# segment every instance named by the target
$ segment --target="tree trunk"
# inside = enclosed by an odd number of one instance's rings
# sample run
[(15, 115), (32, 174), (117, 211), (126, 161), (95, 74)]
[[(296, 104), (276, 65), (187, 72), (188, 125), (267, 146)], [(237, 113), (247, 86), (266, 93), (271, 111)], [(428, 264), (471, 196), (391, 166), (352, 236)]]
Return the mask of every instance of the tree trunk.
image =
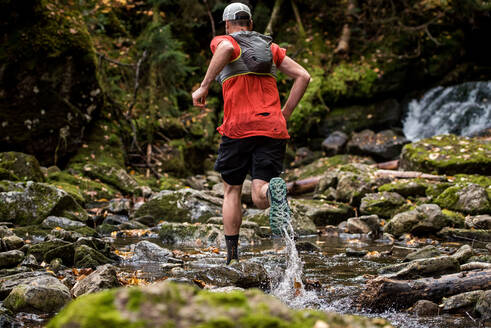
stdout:
[(306, 36), (305, 31), (305, 30), (302, 23), (300, 14), (298, 8), (295, 3), (294, 0), (291, 0), (291, 4), (297, 23), (298, 31), (298, 35), (300, 39), (301, 37), (302, 43), (304, 41)]
[(349, 45), (351, 34), (351, 30), (350, 26), (354, 21), (354, 16), (356, 9), (357, 3), (356, 5), (356, 0), (350, 0), (347, 7), (346, 14), (346, 19), (347, 23), (343, 25), (343, 27), (338, 45), (333, 53), (340, 54), (347, 54), (349, 51)]
[(445, 181), (447, 180), (445, 176), (441, 176), (422, 173), (423, 172), (411, 171), (402, 171), (382, 170), (377, 170), (375, 174), (378, 176), (384, 176), (398, 178), (403, 178), (407, 179), (412, 178), (419, 178), (433, 180)]
[(287, 188), (289, 196), (290, 195), (297, 195), (306, 193), (314, 191), (319, 182), (319, 181), (321, 177), (314, 177), (301, 180), (300, 180), (287, 183)]
[(399, 309), (408, 307), (412, 305), (417, 301), (422, 299), (436, 302), (440, 302), (441, 298), (475, 290), (485, 290), (491, 288), (491, 269), (485, 269), (458, 273), (441, 276), (440, 278), (423, 278), (415, 280), (395, 280), (384, 277), (378, 277), (367, 282), (363, 292), (357, 299), (359, 308), (366, 308), (377, 311), (383, 311), (389, 308)]
[(272, 11), (270, 19), (266, 28), (264, 34), (273, 34), (273, 26), (277, 20), (279, 16), (279, 14), (280, 8), (283, 2), (283, 0), (276, 0)]

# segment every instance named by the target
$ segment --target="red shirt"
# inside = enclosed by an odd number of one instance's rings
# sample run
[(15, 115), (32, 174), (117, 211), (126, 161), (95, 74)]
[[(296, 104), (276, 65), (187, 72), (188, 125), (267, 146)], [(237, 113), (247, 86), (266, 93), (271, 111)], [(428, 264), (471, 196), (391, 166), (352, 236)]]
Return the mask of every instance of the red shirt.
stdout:
[[(223, 83), (222, 87), (224, 102), (224, 117), (222, 125), (217, 128), (218, 132), (222, 135), (232, 138), (244, 138), (254, 136), (265, 136), (277, 139), (287, 139), (290, 137), (287, 131), (286, 121), (281, 112), (281, 105), (275, 77), (269, 76), (262, 76), (251, 74), (247, 74), (229, 78)], [(210, 47), (213, 54), (221, 41), (226, 40), (231, 42), (234, 47), (234, 54), (233, 59), (237, 59), (240, 54), (240, 47), (233, 37), (226, 35), (215, 37), (211, 42)], [(280, 48), (277, 44), (272, 43), (271, 47), (274, 63), (278, 68), (286, 55), (286, 49)], [(264, 113), (269, 113), (269, 115), (264, 115)]]

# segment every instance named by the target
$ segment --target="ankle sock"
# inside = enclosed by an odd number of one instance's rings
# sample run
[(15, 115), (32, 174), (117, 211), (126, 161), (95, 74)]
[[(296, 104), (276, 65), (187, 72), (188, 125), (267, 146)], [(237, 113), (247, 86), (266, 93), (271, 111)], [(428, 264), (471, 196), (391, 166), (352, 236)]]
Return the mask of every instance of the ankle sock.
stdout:
[(225, 239), (227, 248), (227, 260), (226, 264), (228, 265), (233, 259), (238, 260), (238, 244), (239, 234), (235, 235), (225, 235)]

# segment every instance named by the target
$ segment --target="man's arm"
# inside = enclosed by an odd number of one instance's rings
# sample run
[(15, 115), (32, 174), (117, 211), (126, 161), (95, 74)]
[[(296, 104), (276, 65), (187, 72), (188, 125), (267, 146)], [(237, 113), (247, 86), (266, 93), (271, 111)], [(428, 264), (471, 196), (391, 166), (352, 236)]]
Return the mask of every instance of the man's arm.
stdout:
[(282, 113), (287, 121), (304, 94), (307, 87), (310, 81), (310, 75), (304, 68), (289, 57), (285, 56), (280, 66), (278, 67), (281, 72), (294, 79), (294, 82), (287, 100), (282, 109)]
[(214, 79), (231, 60), (234, 53), (234, 48), (231, 42), (225, 40), (220, 42), (215, 51), (211, 60), (210, 64), (208, 68), (205, 76), (200, 86), (197, 90), (192, 93), (193, 103), (194, 106), (203, 107), (206, 105), (206, 99), (208, 92), (210, 86)]

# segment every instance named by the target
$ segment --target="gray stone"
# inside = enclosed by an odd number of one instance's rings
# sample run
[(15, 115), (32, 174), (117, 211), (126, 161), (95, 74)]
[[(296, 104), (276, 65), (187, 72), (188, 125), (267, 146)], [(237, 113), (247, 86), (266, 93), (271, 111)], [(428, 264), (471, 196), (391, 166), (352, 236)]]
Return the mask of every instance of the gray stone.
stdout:
[(137, 262), (159, 262), (163, 263), (168, 261), (169, 258), (173, 255), (171, 251), (167, 249), (161, 247), (156, 244), (149, 241), (144, 240), (137, 243), (138, 244), (131, 245), (131, 249), (134, 253), (130, 260)]
[(486, 320), (491, 320), (491, 290), (486, 290), (482, 296), (481, 294), (481, 296), (477, 302), (475, 307), (475, 311), (480, 315), (481, 319)]
[(409, 311), (419, 316), (433, 316), (438, 314), (439, 312), (439, 308), (437, 304), (433, 302), (426, 300), (418, 300), (409, 310)]
[(450, 255), (455, 258), (461, 264), (466, 263), (469, 258), (474, 254), (474, 252), (471, 246), (467, 245), (462, 245), (454, 254)]
[(361, 257), (365, 256), (368, 252), (367, 250), (356, 250), (351, 248), (347, 248), (345, 251), (346, 255), (352, 257)]
[(34, 156), (18, 152), (5, 152), (0, 154), (0, 172), (3, 170), (9, 173), (11, 177), (2, 177), (2, 174), (0, 173), (0, 180), (20, 180), (27, 181), (44, 182), (44, 177), (41, 171), (40, 166), (38, 160)]
[(371, 227), (363, 221), (358, 218), (349, 218), (347, 221), (347, 229), (348, 233), (357, 234), (367, 234), (372, 231)]
[(10, 235), (12, 236), (8, 236), (1, 238), (2, 244), (5, 245), (6, 250), (13, 250), (21, 248), (25, 244), (22, 238), (19, 237), (15, 235)]
[(469, 213), (480, 213), (491, 210), (490, 202), (485, 188), (476, 184), (470, 184), (457, 192), (458, 200), (452, 209)]
[(129, 219), (127, 216), (123, 215), (109, 215), (104, 219), (103, 224), (118, 225), (120, 225), (129, 221)]
[(65, 305), (71, 300), (70, 292), (67, 287), (60, 282), (56, 277), (44, 275), (25, 282), (14, 287), (4, 301), (4, 306), (6, 307), (14, 312), (23, 312), (38, 311), (51, 313), (57, 311)]
[(1, 252), (0, 255), (0, 268), (9, 268), (14, 267), (21, 263), (24, 258), (24, 254), (22, 251), (16, 250), (9, 250), (11, 251)]
[(436, 257), (441, 255), (441, 251), (436, 247), (432, 245), (428, 245), (424, 247), (408, 254), (404, 259), (405, 263), (406, 262), (418, 259), (429, 258)]
[(321, 250), (320, 247), (310, 242), (302, 241), (304, 242), (298, 242), (295, 244), (297, 251), (310, 252), (318, 252)]
[[(298, 222), (303, 217), (310, 219), (316, 226), (335, 225), (341, 222), (354, 215), (354, 209), (346, 204), (338, 202), (318, 200), (298, 199), (292, 199), (290, 202), (290, 206), (293, 212), (294, 220)], [(299, 230), (294, 225), (294, 229)]]
[(431, 258), (419, 259), (408, 262), (408, 265), (393, 275), (392, 277), (399, 279), (411, 279), (420, 277), (429, 276), (441, 273), (452, 273), (460, 271), (460, 265), (458, 261), (454, 258), (450, 256), (442, 256)]
[(85, 294), (94, 293), (102, 290), (122, 286), (118, 279), (116, 273), (115, 267), (108, 264), (97, 267), (97, 269), (86, 277), (81, 280), (78, 280), (71, 290), (71, 292), (74, 297), (78, 297)]
[(491, 229), (491, 215), (477, 215), (479, 216), (470, 217), (465, 219), (466, 226), (467, 228), (482, 229)]
[[(4, 225), (0, 225), (0, 238), (5, 238), (3, 237), (11, 236), (15, 235), (8, 227)], [(12, 224), (9, 222), (8, 222), (8, 223)]]
[(404, 145), (410, 143), (404, 136), (397, 134), (392, 130), (386, 130), (376, 133), (370, 130), (364, 130), (359, 133), (354, 133), (347, 145), (347, 152), (351, 154), (372, 156), (379, 159), (388, 160), (398, 157)]
[(348, 140), (348, 136), (343, 132), (339, 131), (335, 131), (329, 135), (322, 143), (322, 148), (327, 156), (333, 156), (341, 153), (343, 149), (344, 146)]
[(85, 245), (80, 245), (74, 248), (74, 266), (78, 268), (95, 268), (101, 265), (110, 263), (114, 263), (115, 261), (107, 257), (103, 254), (97, 250)]
[(42, 222), (42, 226), (46, 228), (54, 228), (59, 227), (65, 229), (74, 229), (83, 227), (87, 227), (84, 223), (77, 221), (72, 220), (62, 217), (53, 216), (49, 216)]
[(116, 214), (128, 215), (129, 212), (131, 208), (131, 200), (126, 198), (117, 198), (119, 199), (114, 199), (110, 200), (108, 207), (109, 211)]
[(94, 179), (98, 179), (103, 182), (113, 186), (125, 193), (130, 194), (134, 193), (139, 187), (139, 185), (135, 179), (126, 172), (123, 168), (115, 166), (109, 166), (98, 163), (98, 165), (90, 164), (84, 165), (83, 170), (86, 175)]
[(405, 233), (411, 233), (419, 235), (436, 232), (443, 228), (449, 220), (442, 212), (439, 206), (434, 204), (424, 204), (419, 206), (414, 210), (403, 212), (395, 215), (384, 228), (384, 231), (392, 234), (396, 236), (400, 236)]
[(442, 306), (442, 310), (450, 312), (455, 312), (459, 310), (467, 310), (474, 307), (478, 300), (485, 293), (481, 289), (476, 291), (472, 291), (459, 294), (443, 299)]

